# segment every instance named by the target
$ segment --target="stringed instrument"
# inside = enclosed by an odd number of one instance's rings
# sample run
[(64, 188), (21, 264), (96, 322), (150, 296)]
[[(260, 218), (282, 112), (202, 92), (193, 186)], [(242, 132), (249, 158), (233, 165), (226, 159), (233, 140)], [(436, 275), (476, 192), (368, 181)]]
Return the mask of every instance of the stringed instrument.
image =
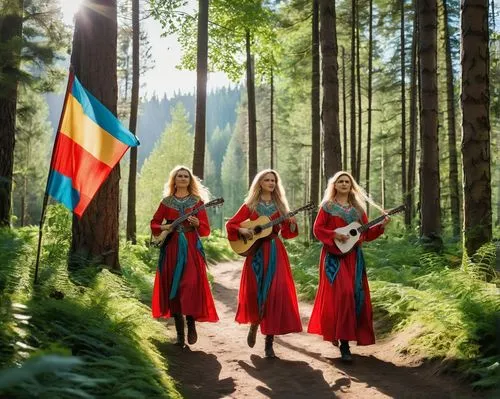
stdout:
[(268, 236), (272, 233), (273, 226), (278, 224), (302, 211), (310, 210), (316, 207), (313, 203), (308, 203), (308, 204), (277, 218), (272, 220), (268, 217), (263, 215), (254, 220), (248, 219), (241, 223), (240, 227), (248, 228), (253, 231), (253, 237), (249, 240), (241, 236), (238, 240), (228, 241), (233, 251), (240, 255), (245, 256), (253, 252), (258, 245), (260, 245), (259, 240)]
[(191, 216), (195, 215), (202, 210), (208, 208), (216, 206), (221, 206), (224, 202), (224, 198), (220, 197), (210, 201), (198, 207), (194, 208), (189, 212), (181, 216), (176, 219), (170, 224), (161, 224), (168, 226), (167, 230), (163, 230), (158, 236), (153, 236), (151, 240), (151, 244), (160, 248), (165, 241), (169, 234), (176, 230), (179, 225), (180, 225)]
[(344, 254), (349, 252), (356, 244), (359, 240), (360, 235), (371, 227), (382, 221), (385, 217), (402, 211), (405, 209), (405, 204), (391, 210), (377, 218), (363, 225), (358, 222), (353, 222), (346, 226), (335, 229), (335, 233), (343, 234), (350, 236), (347, 240), (343, 242), (336, 238), (334, 240), (336, 245), (340, 251)]

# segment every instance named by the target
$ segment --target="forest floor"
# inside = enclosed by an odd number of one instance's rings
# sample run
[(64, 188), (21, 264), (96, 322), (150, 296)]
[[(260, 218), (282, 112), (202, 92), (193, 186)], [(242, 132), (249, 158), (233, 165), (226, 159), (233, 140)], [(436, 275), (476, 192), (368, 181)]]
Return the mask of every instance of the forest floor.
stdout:
[[(474, 398), (485, 397), (472, 391), (470, 387), (447, 375), (437, 373), (436, 365), (425, 363), (413, 356), (400, 354), (397, 349), (411, 337), (411, 333), (399, 334), (378, 342), (371, 346), (361, 347), (351, 344), (353, 359), (351, 365), (340, 362), (339, 350), (330, 343), (322, 340), (321, 336), (306, 334), (307, 325), (312, 308), (312, 303), (299, 302), (304, 332), (276, 337), (274, 347), (278, 359), (265, 359), (264, 354), (264, 336), (258, 332), (255, 348), (249, 348), (246, 343), (248, 326), (239, 324), (234, 321), (240, 277), (243, 261), (220, 263), (209, 268), (214, 278), (213, 292), (220, 321), (216, 323), (197, 323), (198, 343), (183, 349), (173, 344), (163, 345), (160, 349), (169, 360), (168, 373), (176, 380), (179, 391), (187, 398), (371, 398)], [(175, 343), (175, 328), (170, 318), (167, 322), (167, 334)]]

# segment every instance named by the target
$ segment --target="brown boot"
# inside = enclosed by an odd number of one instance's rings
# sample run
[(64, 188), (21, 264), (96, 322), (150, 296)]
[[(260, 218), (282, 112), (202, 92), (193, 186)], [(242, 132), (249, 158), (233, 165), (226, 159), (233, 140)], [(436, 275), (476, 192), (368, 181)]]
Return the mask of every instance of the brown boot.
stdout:
[(258, 328), (258, 324), (251, 324), (248, 334), (247, 339), (247, 343), (249, 347), (253, 348), (256, 342), (256, 336)]
[(194, 316), (186, 316), (187, 326), (188, 331), (187, 336), (188, 340), (188, 344), (192, 345), (196, 343), (197, 341), (197, 334), (195, 325), (195, 321), (193, 317)]
[(182, 349), (185, 345), (185, 340), (184, 323), (184, 319), (182, 315), (183, 314), (174, 314), (175, 326), (177, 334), (177, 340), (176, 345), (180, 346)]
[(273, 349), (273, 347), (274, 335), (266, 335), (265, 342), (265, 357), (270, 359), (275, 358), (277, 358)]

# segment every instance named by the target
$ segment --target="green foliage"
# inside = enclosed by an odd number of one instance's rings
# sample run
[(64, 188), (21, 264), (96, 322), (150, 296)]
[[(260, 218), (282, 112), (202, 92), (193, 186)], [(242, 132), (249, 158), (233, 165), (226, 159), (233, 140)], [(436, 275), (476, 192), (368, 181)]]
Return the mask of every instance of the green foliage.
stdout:
[(163, 197), (163, 189), (171, 170), (177, 165), (181, 164), (189, 166), (192, 160), (192, 150), (193, 146), (192, 127), (188, 121), (188, 116), (183, 105), (179, 103), (171, 110), (172, 118), (172, 122), (166, 129), (150, 155), (146, 160), (142, 168), (138, 179), (137, 198), (137, 230), (140, 234), (149, 232), (149, 222)]
[[(463, 261), (457, 243), (447, 244), (442, 254), (424, 253), (415, 237), (404, 235), (397, 236), (396, 231), (391, 230), (390, 238), (383, 237), (364, 246), (365, 257), (370, 284), (376, 324), (379, 334), (394, 331), (409, 331), (414, 337), (400, 350), (428, 358), (443, 359), (442, 367), (452, 367), (468, 377), (476, 387), (488, 388), (499, 387), (500, 378), (500, 342), (498, 338), (500, 331), (500, 297), (498, 293), (499, 279), (493, 268), (495, 257), (495, 247), (492, 243), (482, 247), (474, 259)], [(310, 299), (314, 297), (317, 286), (320, 245), (296, 242), (287, 244), (299, 293)]]
[[(150, 309), (139, 301), (138, 288), (129, 284), (128, 280), (109, 271), (91, 266), (68, 273), (66, 262), (70, 236), (70, 214), (59, 206), (49, 208), (47, 218), (49, 228), (45, 229), (39, 284), (31, 288), (33, 269), (25, 266), (34, 264), (36, 239), (35, 229), (0, 230), (0, 258), (3, 266), (0, 272), (1, 299), (0, 304), (0, 363), (4, 366), (24, 365), (19, 369), (6, 369), (0, 375), (1, 393), (10, 397), (113, 397), (120, 398), (179, 397), (167, 373), (165, 360), (158, 351), (157, 344), (165, 341), (164, 326), (151, 318)], [(143, 261), (152, 259), (144, 248), (132, 249), (126, 246), (122, 249), (124, 270), (130, 270), (132, 265), (147, 274), (151, 267)]]

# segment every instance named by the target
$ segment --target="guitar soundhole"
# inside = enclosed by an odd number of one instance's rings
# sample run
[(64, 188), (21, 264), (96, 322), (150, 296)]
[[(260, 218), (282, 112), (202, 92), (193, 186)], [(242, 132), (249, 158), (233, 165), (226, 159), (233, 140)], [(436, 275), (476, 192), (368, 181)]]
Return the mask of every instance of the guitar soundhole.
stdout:
[(355, 235), (356, 237), (357, 233), (356, 235), (357, 231), (356, 229), (351, 229), (349, 232), (350, 235), (354, 237)]
[(256, 226), (254, 229), (254, 234), (260, 234), (262, 232), (262, 228), (260, 226)]

